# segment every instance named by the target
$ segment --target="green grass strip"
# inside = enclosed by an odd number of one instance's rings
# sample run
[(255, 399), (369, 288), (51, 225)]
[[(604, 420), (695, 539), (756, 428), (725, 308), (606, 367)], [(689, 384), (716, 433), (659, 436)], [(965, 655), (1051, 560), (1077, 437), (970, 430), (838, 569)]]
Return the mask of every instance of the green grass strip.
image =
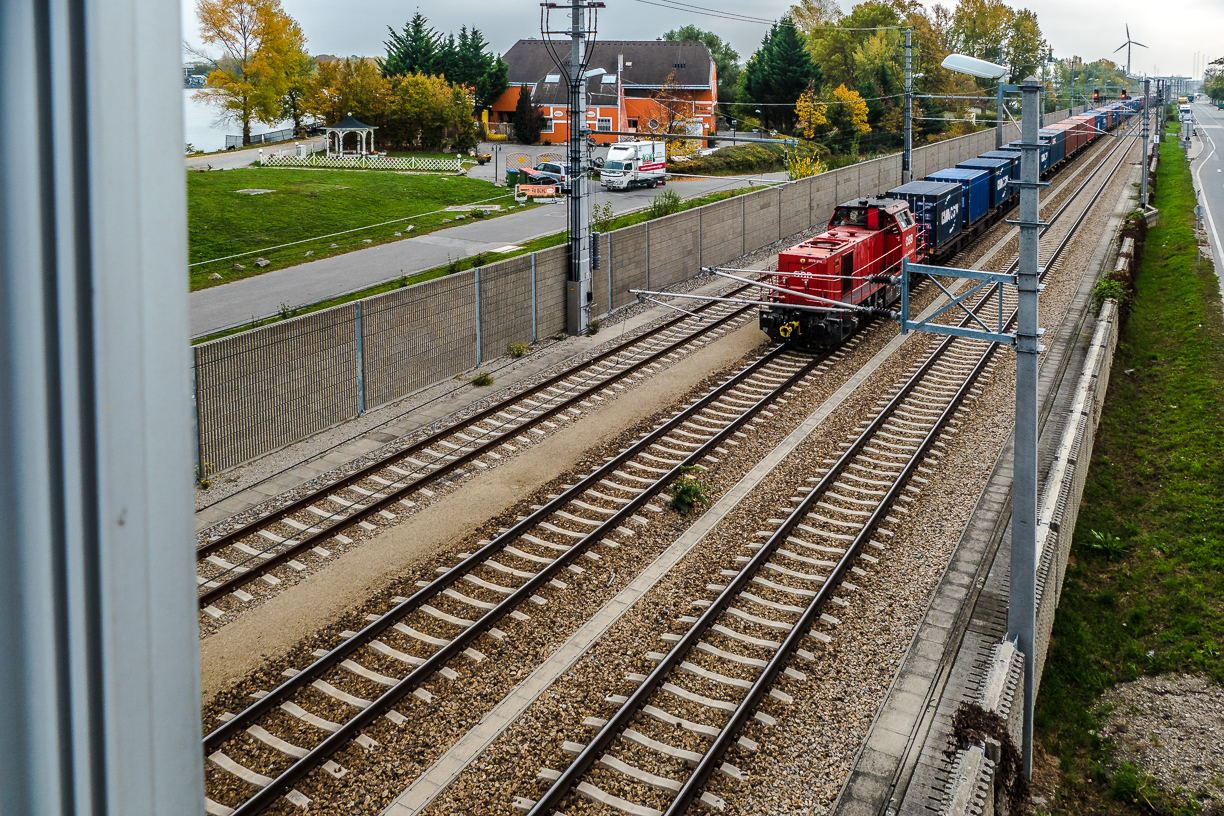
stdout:
[[(340, 170), (245, 168), (237, 170), (187, 173), (189, 265), (189, 282), (192, 291), (452, 226), (456, 217), (467, 213), (441, 212), (445, 207), (483, 202), (499, 204), (503, 209), (494, 215), (504, 214), (514, 204), (512, 191), (462, 176)], [(270, 262), (265, 268), (254, 265), (258, 256)], [(374, 224), (407, 218), (412, 220), (369, 227)], [(262, 193), (244, 193), (239, 190), (270, 190)], [(240, 253), (259, 253), (236, 258)]]
[[(522, 249), (503, 253), (484, 253), (455, 260), (450, 263), (411, 275), (405, 275), (390, 281), (320, 302), (295, 308), (283, 307), (281, 313), (197, 338), (192, 341), (193, 345), (227, 337), (287, 319), (332, 307), (499, 261), (561, 245), (568, 241), (568, 232), (560, 232), (519, 243)], [(762, 189), (757, 187), (717, 192), (681, 202), (678, 212)], [(613, 218), (604, 226), (609, 230), (620, 229), (650, 220), (650, 213), (640, 211)]]
[[(1037, 704), (1037, 741), (1059, 760), (1064, 788), (1056, 813), (1138, 813), (1143, 799), (1160, 793), (1135, 787), (1135, 769), (1111, 770), (1109, 750), (1096, 735), (1101, 725), (1092, 709), (1102, 693), (1116, 684), (1168, 672), (1200, 673), (1224, 683), (1224, 466), (1224, 334), (1219, 287), (1211, 263), (1200, 256), (1194, 229), (1195, 199), (1190, 171), (1175, 138), (1175, 126), (1162, 142), (1156, 197), (1160, 223), (1148, 232), (1130, 320), (1118, 346)], [(1154, 803), (1165, 812), (1181, 807), (1176, 797)]]

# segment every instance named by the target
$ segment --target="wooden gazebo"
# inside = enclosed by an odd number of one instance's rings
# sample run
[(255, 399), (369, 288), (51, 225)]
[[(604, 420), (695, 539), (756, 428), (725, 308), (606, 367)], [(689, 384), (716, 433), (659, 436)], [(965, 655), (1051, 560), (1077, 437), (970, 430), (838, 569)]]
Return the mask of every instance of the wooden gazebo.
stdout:
[[(375, 127), (366, 125), (357, 120), (349, 113), (345, 118), (336, 124), (325, 128), (327, 143), (327, 155), (345, 156), (344, 143), (345, 136), (350, 133), (357, 134), (359, 141), (359, 148), (353, 151), (358, 155), (364, 155), (373, 152), (373, 131)], [(335, 150), (333, 154), (333, 134), (335, 138)]]

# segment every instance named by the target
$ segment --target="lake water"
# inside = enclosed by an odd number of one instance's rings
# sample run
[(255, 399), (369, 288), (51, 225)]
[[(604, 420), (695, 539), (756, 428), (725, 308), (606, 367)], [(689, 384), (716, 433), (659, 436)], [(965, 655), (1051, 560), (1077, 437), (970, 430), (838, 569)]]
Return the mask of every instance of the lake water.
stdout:
[[(215, 124), (217, 117), (216, 109), (191, 99), (197, 89), (183, 89), (185, 136), (185, 142), (192, 144), (197, 150), (208, 152), (224, 149), (227, 135), (241, 135), (241, 129), (239, 125), (229, 122), (219, 126)], [(287, 121), (273, 126), (252, 123), (252, 134), (271, 131), (291, 126), (291, 122)]]

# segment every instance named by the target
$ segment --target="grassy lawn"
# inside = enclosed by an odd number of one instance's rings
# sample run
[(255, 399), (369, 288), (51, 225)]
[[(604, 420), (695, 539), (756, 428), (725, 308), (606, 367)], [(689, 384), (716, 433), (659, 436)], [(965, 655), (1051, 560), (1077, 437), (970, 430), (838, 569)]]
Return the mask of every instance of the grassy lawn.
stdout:
[[(271, 323), (353, 301), (498, 261), (564, 244), (568, 239), (568, 232), (560, 232), (519, 243), (522, 249), (503, 253), (484, 253), (456, 260), (451, 263), (342, 296), (286, 311), (281, 314), (195, 339), (192, 344), (202, 343), (250, 330)], [(715, 193), (681, 202), (678, 212), (762, 189), (757, 188), (743, 188)], [(650, 216), (647, 212), (641, 211), (613, 218), (609, 223), (609, 229), (619, 229), (649, 220)]]
[(1156, 812), (1177, 811), (1183, 805), (1146, 787), (1132, 768), (1113, 769), (1108, 747), (1095, 736), (1101, 724), (1091, 710), (1104, 689), (1143, 676), (1173, 672), (1200, 673), (1224, 683), (1224, 434), (1224, 346), (1219, 289), (1210, 263), (1200, 259), (1193, 230), (1195, 202), (1190, 174), (1175, 138), (1162, 140), (1156, 204), (1161, 211), (1159, 224), (1149, 231), (1129, 323), (1119, 344), (1071, 554), (1036, 711), (1037, 742), (1058, 761), (1063, 787), (1054, 813), (1151, 813), (1142, 800), (1150, 799)]
[[(209, 262), (189, 267), (190, 289), (195, 290), (453, 225), (454, 213), (428, 214), (448, 206), (471, 203), (513, 204), (513, 193), (488, 182), (450, 175), (410, 175), (386, 172), (246, 168), (221, 172), (187, 172), (189, 248), (189, 263)], [(326, 238), (319, 237), (411, 216), (417, 218)], [(266, 189), (274, 192), (253, 195), (236, 192), (243, 189)], [(252, 250), (260, 253), (226, 260), (215, 260)], [(260, 269), (254, 263), (259, 256), (269, 260), (269, 265)], [(274, 251), (268, 247), (303, 241)], [(223, 275), (222, 281), (209, 279), (214, 272)], [(232, 270), (236, 262), (246, 269)]]

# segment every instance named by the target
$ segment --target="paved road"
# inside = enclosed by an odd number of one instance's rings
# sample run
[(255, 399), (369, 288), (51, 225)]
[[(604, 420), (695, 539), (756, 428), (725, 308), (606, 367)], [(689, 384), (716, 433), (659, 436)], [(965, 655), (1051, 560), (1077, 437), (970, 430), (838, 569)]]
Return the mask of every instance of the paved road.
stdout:
[[(259, 159), (259, 147), (252, 147), (243, 149), (186, 157), (185, 162), (189, 170), (228, 170), (248, 167)], [(292, 149), (295, 142), (282, 142), (264, 146), (262, 148), (266, 153), (279, 152)], [(324, 137), (320, 136), (301, 141), (302, 144), (323, 147)]]
[(1193, 107), (1196, 122), (1197, 140), (1201, 145), (1192, 167), (1200, 204), (1204, 206), (1204, 224), (1212, 248), (1217, 276), (1224, 292), (1224, 244), (1221, 240), (1224, 236), (1224, 112), (1207, 103), (1195, 103)]
[[(294, 307), (313, 303), (445, 264), (451, 259), (466, 257), (565, 230), (566, 206), (550, 205), (481, 222), (472, 222), (440, 231), (287, 268), (190, 294), (191, 334), (200, 336), (276, 313), (282, 303)], [(596, 185), (594, 200), (597, 206), (611, 200), (615, 212), (620, 213), (646, 206), (659, 190), (643, 190), (609, 193)], [(744, 185), (742, 180), (720, 178), (672, 182), (670, 186), (686, 199)], [(771, 180), (785, 179), (783, 172), (759, 177)], [(479, 168), (491, 179), (492, 167)], [(551, 150), (537, 147), (535, 153)]]

